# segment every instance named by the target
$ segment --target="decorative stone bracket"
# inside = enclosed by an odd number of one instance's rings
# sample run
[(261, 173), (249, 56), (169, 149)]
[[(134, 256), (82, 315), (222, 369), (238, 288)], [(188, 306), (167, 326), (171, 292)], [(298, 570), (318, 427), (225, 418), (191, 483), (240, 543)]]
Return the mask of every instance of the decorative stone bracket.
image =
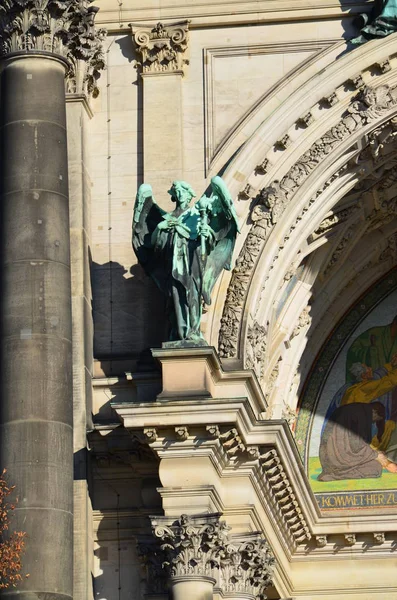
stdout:
[(131, 23), (132, 36), (136, 51), (140, 58), (137, 65), (140, 69), (142, 75), (155, 74), (184, 74), (186, 65), (189, 63), (187, 56), (188, 42), (189, 41), (188, 32), (189, 21), (185, 21), (170, 25), (165, 25), (160, 22), (154, 27), (143, 27), (135, 28)]

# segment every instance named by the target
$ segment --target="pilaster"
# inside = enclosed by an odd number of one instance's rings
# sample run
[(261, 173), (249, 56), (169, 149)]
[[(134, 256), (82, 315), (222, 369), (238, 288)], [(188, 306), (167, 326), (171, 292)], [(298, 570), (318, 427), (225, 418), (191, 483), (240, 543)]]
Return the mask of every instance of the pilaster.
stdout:
[(154, 27), (135, 27), (131, 23), (132, 37), (138, 59), (137, 66), (140, 72), (143, 86), (143, 155), (144, 179), (152, 184), (154, 189), (168, 189), (171, 181), (183, 178), (183, 122), (182, 99), (182, 81), (188, 62), (189, 20), (165, 25), (159, 23)]

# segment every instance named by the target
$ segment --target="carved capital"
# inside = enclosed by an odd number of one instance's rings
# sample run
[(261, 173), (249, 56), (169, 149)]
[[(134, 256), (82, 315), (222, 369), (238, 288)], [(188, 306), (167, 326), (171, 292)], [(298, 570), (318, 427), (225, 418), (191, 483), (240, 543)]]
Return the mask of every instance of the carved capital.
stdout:
[(220, 586), (224, 595), (242, 593), (249, 594), (258, 600), (266, 598), (265, 591), (272, 583), (274, 560), (273, 555), (265, 539), (261, 538), (259, 534), (253, 533), (243, 536), (230, 536), (230, 541), (220, 553), (219, 557), (220, 581)]
[(130, 23), (135, 50), (141, 59), (136, 63), (142, 74), (155, 74), (184, 73), (185, 67), (188, 63), (187, 54), (189, 34), (189, 20), (171, 25), (164, 25), (160, 22), (154, 27), (144, 27), (136, 28)]
[(229, 529), (225, 522), (220, 520), (220, 514), (210, 514), (212, 515), (194, 516), (182, 515), (179, 519), (169, 524), (168, 518), (152, 518), (152, 525), (154, 536), (160, 539), (160, 547), (164, 554), (165, 558), (163, 566), (171, 577), (181, 577), (190, 575), (211, 577), (213, 569), (216, 568), (219, 554), (223, 551), (228, 541), (227, 533)]
[(0, 0), (0, 56), (6, 56), (11, 53), (20, 51), (29, 52), (45, 51), (62, 56), (68, 60), (70, 65), (67, 75), (67, 91), (81, 93), (86, 91), (95, 95), (99, 92), (96, 83), (101, 71), (104, 67), (104, 58), (102, 50), (102, 42), (106, 34), (105, 30), (95, 28), (94, 21), (98, 8), (90, 5), (93, 0), (64, 0), (60, 2), (56, 0)]

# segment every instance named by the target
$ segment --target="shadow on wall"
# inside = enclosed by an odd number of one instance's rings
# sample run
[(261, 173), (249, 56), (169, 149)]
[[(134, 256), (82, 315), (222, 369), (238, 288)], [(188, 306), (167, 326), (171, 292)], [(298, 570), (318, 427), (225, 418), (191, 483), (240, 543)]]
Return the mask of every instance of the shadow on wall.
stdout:
[(92, 448), (91, 469), (92, 476), (91, 495), (94, 510), (101, 516), (95, 533), (94, 566), (93, 580), (94, 598), (100, 600), (143, 600), (147, 592), (146, 571), (142, 563), (137, 542), (152, 538), (149, 514), (162, 514), (161, 498), (157, 490), (161, 485), (158, 475), (158, 461), (150, 449), (131, 437), (125, 430), (118, 429), (108, 434), (105, 448), (103, 438), (94, 432), (90, 440)]
[(94, 348), (94, 357), (104, 362), (119, 359), (139, 359), (145, 351), (153, 347), (159, 347), (164, 339), (164, 335), (166, 324), (164, 297), (149, 277), (148, 278), (139, 264), (133, 265), (129, 270), (119, 263), (115, 262), (110, 262), (103, 264), (92, 262), (91, 267), (92, 292), (93, 298)]

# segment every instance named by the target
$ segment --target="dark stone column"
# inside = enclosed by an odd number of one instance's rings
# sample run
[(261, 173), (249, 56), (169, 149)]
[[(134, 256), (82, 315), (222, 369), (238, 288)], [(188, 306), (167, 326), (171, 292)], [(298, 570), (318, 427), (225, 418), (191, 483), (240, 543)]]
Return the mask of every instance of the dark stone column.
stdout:
[(1, 451), (1, 466), (7, 468), (9, 482), (15, 485), (19, 500), (13, 523), (16, 528), (27, 532), (26, 551), (23, 556), (23, 572), (31, 575), (14, 591), (6, 591), (7, 598), (37, 598), (39, 594), (47, 594), (50, 599), (72, 597), (73, 548), (72, 544), (73, 528), (72, 347), (67, 146), (64, 78), (66, 65), (64, 60), (47, 54), (15, 54), (3, 59), (1, 78), (1, 124), (3, 256), (2, 356)]
[[(73, 422), (72, 333), (68, 180), (68, 162), (66, 134), (65, 75), (68, 74), (68, 89), (75, 89), (80, 77), (88, 90), (95, 90), (95, 81), (102, 66), (100, 45), (94, 25), (95, 8), (89, 7), (90, 0), (49, 0), (44, 5), (38, 0), (10, 0), (0, 22), (0, 48), (1, 224), (1, 341), (0, 468), (7, 468), (9, 483), (15, 485), (19, 500), (12, 523), (13, 529), (27, 531), (26, 550), (22, 557), (23, 574), (30, 574), (16, 588), (4, 590), (0, 596), (20, 600), (66, 600), (73, 597)], [(86, 61), (85, 69), (81, 69), (81, 61)]]

